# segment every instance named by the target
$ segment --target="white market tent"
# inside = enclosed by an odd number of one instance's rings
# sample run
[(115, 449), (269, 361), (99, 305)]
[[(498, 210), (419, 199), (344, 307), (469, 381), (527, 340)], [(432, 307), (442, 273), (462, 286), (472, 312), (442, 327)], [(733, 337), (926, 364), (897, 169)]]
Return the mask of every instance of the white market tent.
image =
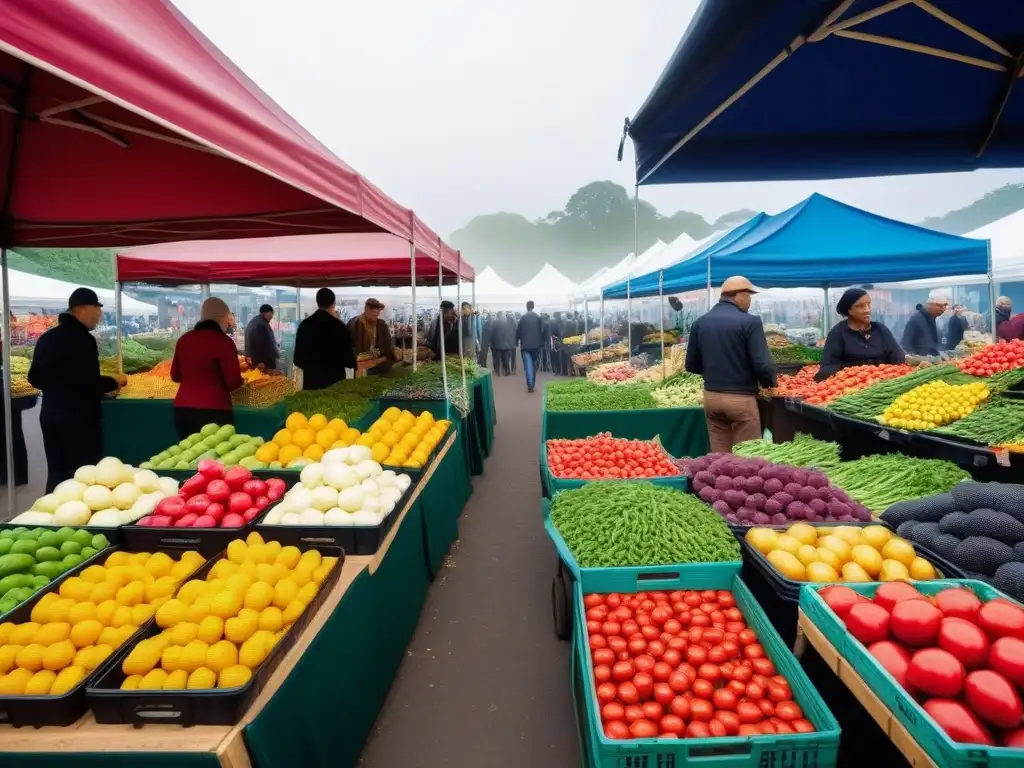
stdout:
[[(9, 270), (9, 291), (11, 308), (16, 314), (19, 309), (24, 311), (43, 310), (59, 311), (67, 308), (69, 295), (80, 285), (15, 270)], [(122, 298), (123, 315), (130, 316), (155, 315), (158, 311), (156, 306), (135, 300), (124, 294)], [(115, 302), (115, 295), (113, 290), (97, 288), (95, 290), (101, 302), (113, 312)]]
[(571, 295), (577, 290), (578, 286), (549, 263), (545, 263), (539, 272), (529, 281), (516, 291), (523, 301), (532, 300), (539, 307), (559, 307), (568, 306)]
[(636, 260), (635, 254), (629, 253), (613, 266), (601, 269), (581, 284), (570, 296), (570, 300), (574, 303), (582, 302), (586, 298), (599, 298), (603, 286), (622, 278), (630, 271), (632, 265)]

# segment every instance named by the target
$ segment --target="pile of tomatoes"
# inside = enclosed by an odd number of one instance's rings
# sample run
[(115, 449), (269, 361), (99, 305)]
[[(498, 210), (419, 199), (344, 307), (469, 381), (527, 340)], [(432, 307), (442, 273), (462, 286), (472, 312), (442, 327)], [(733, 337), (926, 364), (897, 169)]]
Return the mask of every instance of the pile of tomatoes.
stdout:
[(723, 590), (589, 594), (584, 599), (592, 669), (604, 733), (608, 739), (699, 738), (814, 732), (814, 728), (794, 700), (788, 680), (777, 672), (753, 630), (748, 627), (731, 592)]
[(1003, 598), (982, 602), (972, 590), (963, 587), (944, 589), (931, 599), (906, 582), (889, 582), (879, 587), (871, 600), (846, 586), (831, 586), (818, 592), (849, 631), (909, 695), (916, 699), (951, 739), (957, 742), (1024, 749), (1024, 609)]
[(979, 351), (957, 363), (960, 370), (968, 374), (979, 377), (989, 377), (997, 373), (1024, 367), (1024, 340), (1016, 339), (1008, 342), (1003, 341), (983, 347)]
[(791, 376), (779, 376), (779, 385), (776, 391), (778, 395), (800, 399), (812, 405), (825, 405), (841, 397), (861, 390), (880, 381), (900, 377), (912, 372), (913, 368), (907, 365), (884, 364), (852, 366), (843, 369), (821, 382), (814, 381), (814, 375), (819, 371), (819, 366), (808, 366)]
[(593, 437), (582, 439), (551, 439), (546, 442), (548, 467), (555, 478), (582, 480), (624, 478), (644, 478), (677, 476), (682, 473), (672, 462), (661, 446), (654, 442), (613, 438), (610, 433), (602, 433)]

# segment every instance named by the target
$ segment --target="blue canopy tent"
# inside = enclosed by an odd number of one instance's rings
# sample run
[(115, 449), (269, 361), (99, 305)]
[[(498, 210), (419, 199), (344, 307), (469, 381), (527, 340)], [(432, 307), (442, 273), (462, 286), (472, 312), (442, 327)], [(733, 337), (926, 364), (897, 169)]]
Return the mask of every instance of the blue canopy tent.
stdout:
[(839, 178), (1024, 166), (1024, 96), (1019, 83), (1024, 66), (1024, 2), (1005, 0), (704, 0), (654, 89), (625, 129), (635, 146), (637, 184)]

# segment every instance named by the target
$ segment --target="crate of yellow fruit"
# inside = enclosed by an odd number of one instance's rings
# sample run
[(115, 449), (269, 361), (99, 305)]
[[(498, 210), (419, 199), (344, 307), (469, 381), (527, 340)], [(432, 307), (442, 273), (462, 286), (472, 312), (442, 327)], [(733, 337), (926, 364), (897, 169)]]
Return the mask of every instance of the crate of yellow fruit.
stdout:
[(298, 471), (305, 465), (319, 461), (325, 452), (335, 447), (346, 447), (355, 443), (360, 436), (360, 432), (339, 418), (329, 419), (323, 414), (306, 415), (300, 412), (292, 412), (287, 418), (283, 427), (277, 431), (271, 439), (257, 450), (254, 456), (270, 470), (288, 469)]
[(435, 458), (437, 450), (443, 443), (451, 426), (450, 420), (437, 420), (428, 410), (416, 415), (409, 411), (392, 406), (386, 409), (368, 429), (360, 441), (371, 448), (372, 458), (386, 468), (401, 469), (413, 475), (415, 479)]
[(87, 687), (109, 669), (119, 648), (129, 646), (145, 634), (156, 613), (170, 601), (175, 591), (205, 564), (199, 552), (164, 550), (151, 553), (116, 549), (104, 557), (102, 553), (85, 568), (56, 583), (16, 610), (0, 627), (0, 710), (6, 714), (6, 721), (17, 726), (69, 726), (87, 711)]
[(134, 642), (120, 649), (89, 686), (86, 697), (98, 724), (140, 724), (171, 721), (179, 725), (234, 725), (240, 720), (338, 580), (345, 553), (337, 547), (297, 547), (266, 540), (255, 532), (230, 542), (224, 553), (212, 559), (177, 590), (173, 598), (161, 604), (152, 622)]
[(841, 525), (813, 525), (801, 522), (784, 529), (757, 527), (749, 528), (741, 540), (744, 556), (743, 578), (787, 641), (791, 643), (795, 636), (800, 590), (804, 583), (834, 583), (930, 580), (938, 578), (964, 578), (963, 573), (942, 562), (932, 553), (900, 537), (885, 525), (875, 524), (863, 526)]

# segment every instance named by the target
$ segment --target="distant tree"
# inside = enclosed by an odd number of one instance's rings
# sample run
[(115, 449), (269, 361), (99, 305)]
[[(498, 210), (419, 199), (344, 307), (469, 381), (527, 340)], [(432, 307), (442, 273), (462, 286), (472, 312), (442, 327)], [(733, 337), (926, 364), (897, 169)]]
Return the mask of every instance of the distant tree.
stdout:
[(19, 271), (96, 288), (113, 288), (114, 282), (113, 257), (114, 249), (88, 249), (55, 248), (51, 249), (21, 249), (11, 252), (9, 260), (9, 267)]
[(1006, 185), (990, 192), (968, 205), (937, 217), (930, 217), (921, 222), (923, 226), (952, 234), (965, 234), (1024, 208), (1024, 183)]

